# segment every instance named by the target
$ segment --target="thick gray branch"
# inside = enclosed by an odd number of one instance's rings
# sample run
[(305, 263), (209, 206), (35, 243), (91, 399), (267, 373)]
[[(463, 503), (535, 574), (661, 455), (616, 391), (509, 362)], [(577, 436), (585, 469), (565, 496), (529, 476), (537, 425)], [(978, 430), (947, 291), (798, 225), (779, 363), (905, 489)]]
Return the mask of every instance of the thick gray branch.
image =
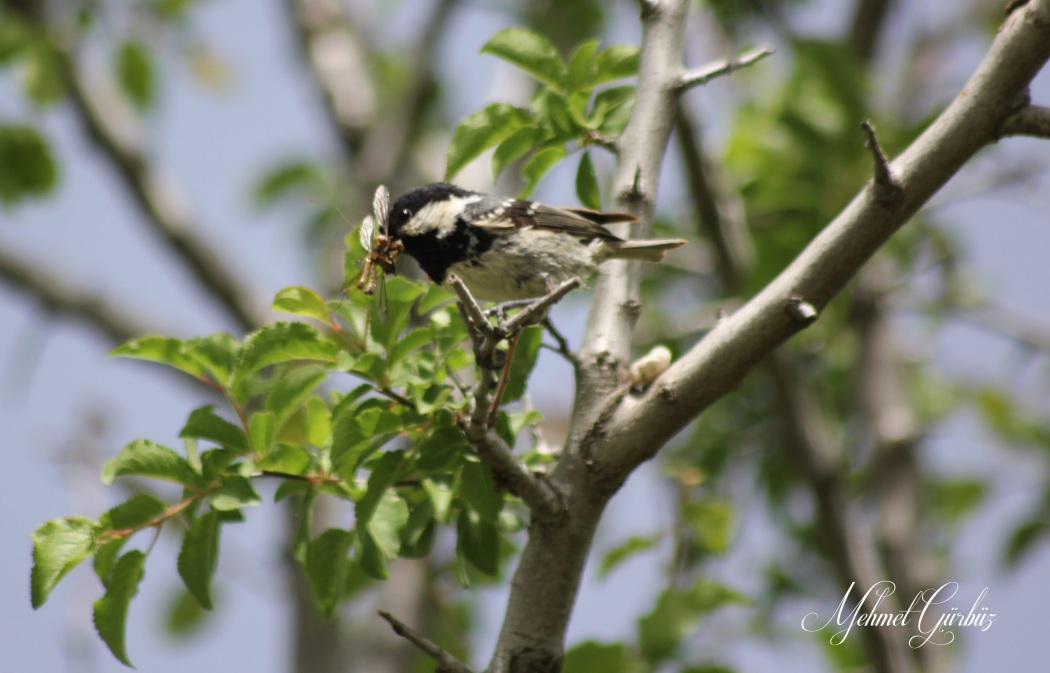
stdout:
[[(579, 357), (576, 401), (569, 441), (548, 481), (563, 498), (564, 515), (547, 521), (534, 521), (513, 580), (505, 618), (488, 673), (560, 671), (566, 631), (595, 529), (607, 502), (622, 482), (592, 470), (593, 457), (586, 453), (587, 438), (599, 433), (601, 418), (615, 408), (616, 396), (625, 392), (632, 338), (631, 332), (638, 307), (638, 266), (615, 260), (602, 264), (596, 281), (584, 344)], [(615, 206), (638, 215), (643, 222), (638, 236), (645, 237), (653, 210), (663, 157), (674, 120), (678, 92), (675, 84), (680, 71), (687, 0), (651, 0), (642, 3), (643, 32), (635, 109), (619, 143), (620, 150), (614, 186)], [(613, 225), (614, 233), (627, 236), (626, 226)]]
[[(675, 117), (685, 21), (688, 3), (683, 0), (651, 1), (642, 3), (643, 30), (635, 108), (619, 142), (620, 149), (614, 184), (615, 206), (639, 216), (637, 236), (644, 238), (650, 230), (663, 158)], [(640, 308), (638, 293), (638, 263), (613, 260), (602, 264), (596, 278), (578, 371), (576, 401), (566, 455), (578, 450), (584, 438), (595, 425), (608, 397), (616, 392), (626, 380), (634, 324)], [(627, 224), (610, 226), (618, 236), (628, 237)]]
[(1024, 105), (1028, 84), (1050, 56), (1050, 0), (1034, 0), (1010, 15), (974, 75), (950, 107), (891, 165), (905, 195), (900, 204), (888, 209), (870, 186), (863, 189), (779, 277), (731, 317), (720, 323), (710, 334), (670, 368), (643, 397), (627, 399), (607, 425), (606, 440), (595, 454), (614, 473), (625, 474), (652, 455), (675, 433), (717, 399), (731, 391), (762, 358), (805, 325), (793, 320), (785, 308), (794, 296), (821, 310), (849, 281), (878, 248), (899, 228), (982, 147), (996, 140), (1005, 120)]

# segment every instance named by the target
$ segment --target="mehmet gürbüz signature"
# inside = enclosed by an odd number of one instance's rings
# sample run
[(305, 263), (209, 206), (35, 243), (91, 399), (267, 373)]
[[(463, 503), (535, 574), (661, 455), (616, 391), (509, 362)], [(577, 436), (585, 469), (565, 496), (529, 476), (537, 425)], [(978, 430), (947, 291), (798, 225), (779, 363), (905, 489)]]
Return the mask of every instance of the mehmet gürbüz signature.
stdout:
[(834, 624), (841, 628), (830, 637), (831, 645), (840, 645), (845, 641), (853, 627), (910, 627), (917, 633), (908, 640), (909, 646), (916, 649), (928, 644), (947, 645), (955, 640), (954, 628), (967, 627), (987, 631), (998, 616), (982, 604), (988, 591), (987, 587), (982, 590), (967, 612), (963, 613), (958, 607), (945, 605), (958, 595), (959, 587), (958, 582), (948, 582), (936, 588), (927, 589), (917, 593), (906, 610), (888, 610), (885, 604), (896, 589), (895, 583), (885, 580), (873, 584), (851, 610), (847, 606), (856, 583), (850, 585), (833, 615), (822, 623), (817, 612), (810, 612), (802, 619), (801, 627), (808, 632), (816, 632)]

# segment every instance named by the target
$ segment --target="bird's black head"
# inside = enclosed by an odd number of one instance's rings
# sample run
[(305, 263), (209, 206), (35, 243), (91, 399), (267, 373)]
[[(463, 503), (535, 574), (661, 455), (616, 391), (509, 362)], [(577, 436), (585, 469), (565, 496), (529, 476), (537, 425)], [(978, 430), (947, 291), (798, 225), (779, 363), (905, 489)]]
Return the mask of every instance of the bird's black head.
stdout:
[(472, 192), (448, 183), (431, 183), (413, 189), (401, 195), (391, 206), (388, 219), (389, 235), (394, 238), (399, 238), (401, 228), (410, 221), (413, 216), (426, 206), (433, 203), (450, 200), (455, 197), (469, 196)]

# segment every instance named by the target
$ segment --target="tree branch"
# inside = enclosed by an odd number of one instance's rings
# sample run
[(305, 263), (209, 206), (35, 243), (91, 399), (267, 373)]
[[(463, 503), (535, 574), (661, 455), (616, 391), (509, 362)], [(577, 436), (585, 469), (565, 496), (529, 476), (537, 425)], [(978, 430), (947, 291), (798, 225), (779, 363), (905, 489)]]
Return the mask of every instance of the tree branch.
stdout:
[(626, 475), (633, 467), (652, 456), (675, 433), (716, 400), (733, 389), (764, 356), (803, 327), (786, 316), (783, 307), (791, 297), (799, 297), (820, 309), (845, 286), (872, 254), (980, 149), (995, 140), (1004, 121), (1017, 110), (1030, 82), (1050, 56), (1050, 0), (1034, 0), (1008, 17), (982, 62), (962, 92), (941, 116), (891, 165), (905, 194), (900, 206), (890, 209), (881, 204), (872, 190), (862, 190), (781, 275), (731, 317), (721, 322), (710, 334), (670, 368), (644, 396), (626, 399), (608, 423), (605, 441), (595, 455), (613, 473)]
[[(479, 380), (474, 389), (474, 406), (465, 431), (468, 440), (478, 454), (491, 468), (495, 477), (528, 506), (534, 518), (546, 519), (556, 516), (562, 509), (558, 494), (550, 484), (532, 472), (515, 456), (511, 447), (489, 427), (489, 419), (497, 377), (491, 367), (481, 366)], [(526, 325), (535, 320), (550, 306), (581, 283), (578, 279), (571, 279), (525, 308), (503, 326), (493, 326), (462, 281), (452, 275), (448, 283), (456, 293), (471, 328), (472, 336), (481, 343), (475, 343), (476, 359), (480, 362), (492, 359), (499, 341), (515, 334)]]
[[(677, 83), (680, 74), (685, 20), (688, 4), (685, 0), (642, 1), (642, 38), (635, 108), (621, 138), (613, 191), (616, 206), (639, 217), (636, 234), (643, 239), (651, 230), (651, 223), (664, 155), (674, 120), (678, 96)], [(611, 259), (600, 266), (594, 284), (593, 296), (578, 367), (576, 397), (569, 437), (562, 461), (579, 449), (606, 407), (606, 398), (616, 394), (626, 380), (634, 324), (641, 306), (638, 295), (639, 264)], [(627, 238), (627, 224), (616, 224), (609, 227), (614, 234)]]
[(1027, 105), (1005, 119), (1002, 129), (1002, 136), (1029, 136), (1043, 138), (1050, 138), (1050, 107)]
[(749, 66), (775, 53), (771, 48), (760, 47), (748, 51), (733, 59), (721, 59), (700, 67), (688, 70), (682, 73), (678, 78), (676, 85), (680, 92), (694, 87), (703, 85), (719, 77), (728, 75), (736, 71)]
[(101, 331), (114, 343), (121, 343), (134, 337), (152, 333), (171, 334), (171, 330), (141, 319), (141, 309), (133, 310), (117, 305), (113, 301), (85, 288), (83, 284), (60, 276), (47, 269), (47, 264), (39, 260), (25, 261), (25, 255), (15, 256), (6, 247), (0, 246), (0, 277), (15, 288), (23, 290), (39, 299), (49, 311), (68, 314), (85, 321)]
[[(821, 544), (841, 585), (873, 586), (881, 577), (868, 534), (849, 515), (849, 491), (844, 472), (846, 468), (842, 452), (833, 443), (810, 388), (800, 379), (798, 362), (791, 353), (782, 349), (774, 352), (764, 361), (763, 371), (773, 383), (777, 405), (777, 413), (787, 460), (800, 474), (813, 498), (815, 513), (815, 529), (819, 531)], [(722, 213), (723, 208), (733, 218), (742, 218), (742, 206), (717, 189), (717, 169), (702, 156), (699, 137), (692, 128), (692, 121), (682, 112), (679, 117), (685, 124), (679, 127), (678, 133), (694, 199), (697, 203), (701, 228), (716, 241), (717, 268), (722, 285), (730, 292), (739, 287), (740, 281), (750, 270), (751, 257), (745, 257), (738, 247), (717, 243), (725, 237), (724, 230), (729, 223)], [(874, 671), (901, 673), (911, 669), (907, 645), (897, 634), (876, 628), (862, 632), (862, 641)], [(744, 222), (732, 221), (734, 228), (744, 229)]]
[[(638, 265), (612, 259), (599, 267), (583, 345), (578, 360), (576, 398), (569, 438), (548, 482), (563, 497), (563, 514), (555, 519), (533, 522), (515, 574), (497, 646), (488, 669), (489, 673), (509, 673), (513, 671), (557, 671), (561, 668), (566, 632), (595, 529), (607, 502), (623, 481), (594, 469), (585, 444), (605, 431), (604, 418), (626, 390), (633, 326), (638, 310)], [(621, 139), (614, 185), (615, 205), (641, 217), (640, 237), (649, 233), (664, 153), (673, 123), (678, 94), (675, 85), (680, 69), (687, 0), (641, 0), (643, 30), (635, 107)], [(626, 236), (626, 225), (611, 225), (614, 234)]]
[(232, 273), (227, 259), (199, 236), (202, 226), (195, 221), (182, 196), (171, 181), (159, 171), (137, 139), (120, 122), (128, 119), (118, 101), (87, 82), (70, 49), (57, 49), (57, 58), (66, 80), (74, 110), (79, 117), (85, 132), (128, 190), (155, 234), (160, 237), (192, 273), (193, 277), (211, 296), (215, 298), (244, 331), (263, 323), (265, 316), (247, 289), (247, 284)]
[(388, 622), (396, 634), (406, 639), (423, 652), (435, 660), (439, 665), (437, 669), (439, 673), (473, 673), (471, 669), (437, 644), (418, 633), (385, 611), (378, 611), (379, 616)]
[[(894, 345), (888, 302), (888, 291), (894, 276), (887, 267), (877, 261), (864, 267), (854, 286), (851, 323), (858, 337), (859, 347), (856, 370), (857, 401), (863, 418), (870, 428), (873, 447), (870, 468), (870, 487), (878, 505), (875, 533), (886, 576), (897, 585), (896, 597), (913, 596), (936, 581), (935, 561), (923, 540), (920, 527), (925, 522), (922, 479), (916, 457), (922, 437), (922, 426), (912, 407), (901, 369), (902, 363)], [(921, 670), (931, 673), (949, 670), (941, 649), (918, 648), (912, 651), (921, 665)], [(920, 635), (913, 624), (910, 634)]]
[(340, 3), (327, 0), (287, 0), (286, 4), (292, 20), (301, 53), (322, 93), (325, 111), (350, 157), (356, 156), (370, 125), (374, 120), (377, 94), (368, 71), (367, 55), (356, 35), (346, 8)]

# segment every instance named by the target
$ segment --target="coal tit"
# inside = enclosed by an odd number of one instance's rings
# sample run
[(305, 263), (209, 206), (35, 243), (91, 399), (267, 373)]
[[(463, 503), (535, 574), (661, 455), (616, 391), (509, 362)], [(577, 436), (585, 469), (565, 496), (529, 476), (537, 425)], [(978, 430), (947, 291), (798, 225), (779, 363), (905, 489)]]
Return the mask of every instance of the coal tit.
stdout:
[(502, 302), (542, 296), (564, 281), (576, 277), (586, 280), (602, 262), (613, 259), (661, 262), (666, 251), (687, 243), (681, 239), (626, 241), (609, 232), (603, 224), (637, 221), (633, 215), (622, 213), (604, 213), (582, 208), (552, 207), (538, 202), (491, 196), (463, 189), (449, 183), (435, 183), (416, 188), (400, 196), (389, 209), (388, 234), (393, 244), (414, 258), (433, 281), (442, 285), (451, 273), (457, 276), (477, 299)]

